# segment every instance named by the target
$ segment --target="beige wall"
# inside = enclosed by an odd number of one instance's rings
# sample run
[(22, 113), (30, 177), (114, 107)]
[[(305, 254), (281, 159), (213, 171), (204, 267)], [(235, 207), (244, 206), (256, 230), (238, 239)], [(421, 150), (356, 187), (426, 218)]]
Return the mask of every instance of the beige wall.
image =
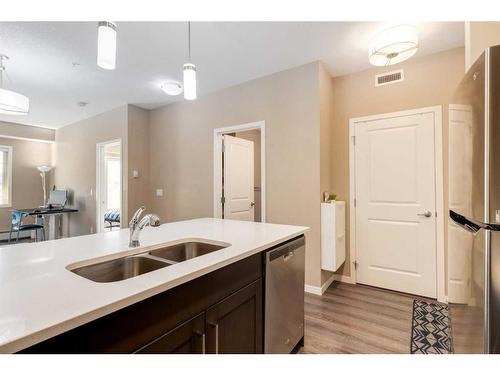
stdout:
[[(129, 104), (128, 109), (128, 173), (125, 181), (128, 181), (128, 209), (129, 217), (141, 206), (145, 206), (149, 211), (151, 208), (149, 203), (152, 193), (150, 186), (149, 175), (150, 160), (149, 145), (149, 111)], [(139, 171), (139, 178), (133, 178), (133, 170)], [(124, 222), (125, 226), (128, 223)]]
[[(332, 78), (321, 63), (320, 65), (319, 72), (320, 111), (320, 189), (318, 192), (318, 199), (321, 200), (325, 191), (332, 193), (332, 145), (333, 117), (333, 113), (337, 106), (333, 97), (333, 83)], [(321, 271), (321, 281), (322, 285), (332, 273), (326, 271)]]
[(321, 281), (319, 266), (319, 222), (320, 160), (318, 63), (312, 63), (297, 68), (281, 72), (255, 80), (202, 97), (193, 102), (184, 101), (153, 110), (150, 114), (151, 177), (151, 189), (164, 188), (164, 197), (153, 197), (152, 208), (166, 221), (213, 216), (213, 129), (262, 120), (266, 122), (266, 146), (267, 170), (267, 222), (303, 225), (312, 227), (307, 236), (306, 263), (306, 284), (319, 286)]
[(40, 206), (43, 202), (43, 193), (40, 175), (36, 167), (42, 165), (51, 165), (51, 146), (48, 142), (43, 142), (13, 139), (0, 137), (0, 145), (12, 146), (12, 207), (4, 207), (0, 208), (0, 231), (6, 231), (10, 230), (10, 221), (11, 215), (10, 210), (13, 208), (30, 208)]
[[(453, 92), (463, 76), (464, 68), (464, 48), (459, 48), (424, 57), (411, 59), (404, 63), (386, 68), (375, 68), (359, 73), (333, 79), (333, 93), (334, 125), (332, 133), (331, 163), (332, 171), (331, 181), (333, 193), (337, 194), (339, 200), (349, 201), (349, 158), (348, 154), (349, 136), (348, 122), (351, 118), (431, 106), (443, 105), (443, 136), (444, 176), (445, 212), (447, 212), (448, 179), (447, 168), (448, 121), (446, 105), (450, 103)], [(374, 75), (386, 71), (394, 70), (400, 68), (404, 68), (405, 80), (401, 83), (378, 87), (374, 87)], [(341, 272), (346, 275), (350, 275), (350, 270), (346, 266), (350, 264), (349, 253), (349, 231), (347, 226), (347, 254), (345, 266)], [(349, 223), (349, 210), (347, 210), (346, 223)]]
[(466, 68), (470, 67), (486, 48), (496, 45), (500, 45), (500, 22), (466, 22), (466, 31), (465, 50)]
[[(96, 232), (96, 203), (95, 199), (96, 179), (96, 144), (102, 142), (121, 138), (123, 154), (123, 174), (127, 176), (128, 166), (128, 156), (127, 152), (128, 136), (127, 126), (128, 106), (123, 106), (115, 109), (61, 128), (56, 130), (56, 139), (54, 161), (55, 166), (54, 175), (54, 182), (57, 188), (69, 190), (69, 205), (78, 208), (80, 212), (71, 215), (69, 234), (73, 236), (87, 234)], [(122, 222), (126, 222), (127, 206), (127, 184), (124, 178), (124, 188), (122, 200), (124, 217)]]
[[(248, 140), (254, 142), (254, 188), (256, 187), (261, 188), (261, 138), (260, 129), (248, 130), (250, 131), (237, 132), (235, 135), (236, 137)], [(254, 212), (254, 221), (261, 222), (261, 193), (258, 189), (254, 191), (254, 199), (255, 203)]]
[(55, 130), (53, 129), (31, 126), (1, 121), (0, 122), (0, 136), (8, 138), (12, 138), (33, 139), (51, 142), (55, 141)]

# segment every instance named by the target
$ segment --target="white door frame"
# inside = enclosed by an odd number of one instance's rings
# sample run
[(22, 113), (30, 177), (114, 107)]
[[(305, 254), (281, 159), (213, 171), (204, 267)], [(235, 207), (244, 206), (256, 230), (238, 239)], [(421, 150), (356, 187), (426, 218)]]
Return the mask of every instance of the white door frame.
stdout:
[(96, 233), (102, 232), (104, 228), (100, 226), (102, 226), (103, 222), (102, 218), (103, 212), (101, 212), (101, 176), (101, 161), (104, 155), (103, 153), (105, 146), (111, 144), (115, 143), (119, 143), (120, 147), (120, 228), (123, 224), (123, 155), (123, 147), (122, 138), (112, 140), (96, 143), (96, 181), (95, 190), (96, 212)]
[(222, 189), (222, 145), (223, 135), (226, 134), (251, 130), (260, 130), (261, 148), (261, 222), (266, 222), (266, 156), (265, 152), (266, 148), (265, 125), (265, 121), (259, 121), (255, 122), (220, 128), (214, 129), (214, 173), (213, 206), (214, 218), (222, 218), (222, 209), (220, 199), (220, 193)]
[(356, 252), (356, 209), (354, 204), (354, 200), (356, 195), (355, 162), (355, 149), (354, 144), (355, 128), (356, 124), (369, 121), (398, 117), (428, 113), (432, 113), (434, 117), (435, 182), (436, 208), (437, 215), (436, 222), (436, 272), (437, 300), (441, 302), (446, 302), (445, 289), (445, 261), (444, 238), (444, 223), (445, 217), (444, 206), (443, 171), (442, 106), (435, 106), (408, 110), (349, 119), (349, 185), (350, 231), (350, 281), (356, 284), (356, 270), (353, 263), (357, 259)]

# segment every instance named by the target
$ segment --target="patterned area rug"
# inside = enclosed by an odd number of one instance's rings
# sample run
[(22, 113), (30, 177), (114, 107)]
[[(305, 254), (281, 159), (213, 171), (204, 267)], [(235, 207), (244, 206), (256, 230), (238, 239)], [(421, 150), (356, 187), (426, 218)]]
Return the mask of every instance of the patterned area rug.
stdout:
[(413, 305), (412, 330), (410, 350), (410, 354), (448, 354), (452, 353), (451, 329), (448, 305), (435, 302), (429, 302), (421, 300), (414, 300)]

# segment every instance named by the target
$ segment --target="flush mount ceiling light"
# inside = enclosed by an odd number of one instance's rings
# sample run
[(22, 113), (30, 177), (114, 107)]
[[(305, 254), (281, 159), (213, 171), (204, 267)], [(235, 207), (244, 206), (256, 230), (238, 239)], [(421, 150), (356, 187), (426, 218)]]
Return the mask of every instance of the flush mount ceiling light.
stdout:
[(109, 70), (114, 70), (116, 66), (116, 51), (117, 29), (116, 25), (112, 22), (108, 21), (100, 21), (98, 24), (98, 41), (97, 62), (98, 66), (104, 69)]
[(0, 54), (0, 114), (15, 115), (27, 115), (29, 112), (29, 98), (23, 95), (13, 91), (9, 90), (3, 88), (3, 80), (5, 72), (5, 68), (3, 64), (4, 60), (9, 60), (8, 56)]
[(402, 25), (400, 26), (395, 26), (384, 30), (375, 36), (369, 48), (369, 60), (372, 65), (379, 66), (386, 66), (395, 64), (403, 61), (411, 57), (417, 52), (418, 46), (418, 33), (416, 27), (411, 25)]
[(183, 88), (181, 83), (174, 81), (169, 81), (164, 83), (160, 86), (163, 91), (167, 94), (173, 96), (179, 95), (179, 94), (183, 92)]
[(184, 98), (187, 100), (195, 100), (197, 96), (196, 91), (196, 66), (191, 63), (191, 39), (190, 22), (188, 22), (188, 63), (184, 64), (183, 68)]

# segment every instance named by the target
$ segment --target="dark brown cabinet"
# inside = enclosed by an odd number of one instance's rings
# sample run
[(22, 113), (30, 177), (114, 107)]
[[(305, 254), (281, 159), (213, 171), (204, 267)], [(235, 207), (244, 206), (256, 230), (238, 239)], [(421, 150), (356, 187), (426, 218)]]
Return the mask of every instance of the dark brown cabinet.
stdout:
[(237, 354), (258, 353), (263, 353), (263, 331), (262, 292), (262, 280), (260, 279), (236, 292), (210, 308), (206, 312), (207, 353), (223, 354), (239, 353)]
[(240, 354), (263, 353), (263, 336), (262, 289), (262, 280), (261, 278), (229, 296), (200, 314), (175, 328), (141, 348), (135, 353), (144, 354), (182, 354), (186, 353), (195, 354), (203, 354), (207, 353), (216, 354)]
[(143, 354), (205, 354), (205, 314), (202, 313), (182, 324), (138, 350), (134, 353)]

